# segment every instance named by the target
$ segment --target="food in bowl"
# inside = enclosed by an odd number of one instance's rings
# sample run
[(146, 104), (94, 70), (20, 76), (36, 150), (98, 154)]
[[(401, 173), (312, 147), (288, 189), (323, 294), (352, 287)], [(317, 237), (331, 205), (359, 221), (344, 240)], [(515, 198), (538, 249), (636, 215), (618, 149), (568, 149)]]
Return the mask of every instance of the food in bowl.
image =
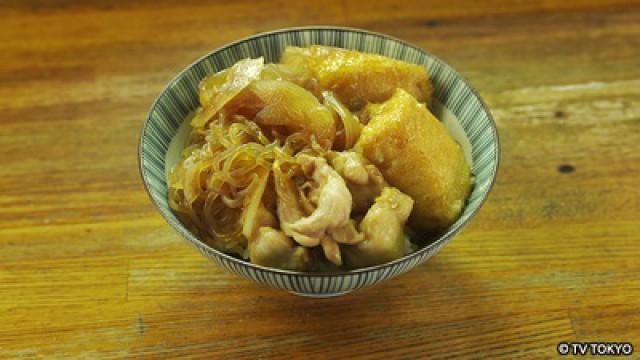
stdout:
[(199, 85), (200, 106), (190, 118), (191, 134), (180, 160), (168, 175), (170, 207), (189, 229), (211, 246), (263, 266), (296, 271), (326, 271), (367, 267), (395, 260), (415, 250), (411, 234), (437, 234), (447, 229), (461, 214), (472, 186), (472, 174), (460, 146), (429, 110), (432, 90), (426, 70), (422, 67), (386, 57), (324, 46), (312, 46), (307, 48), (287, 47), (279, 63), (265, 64), (262, 58), (241, 60), (230, 68), (204, 78)]

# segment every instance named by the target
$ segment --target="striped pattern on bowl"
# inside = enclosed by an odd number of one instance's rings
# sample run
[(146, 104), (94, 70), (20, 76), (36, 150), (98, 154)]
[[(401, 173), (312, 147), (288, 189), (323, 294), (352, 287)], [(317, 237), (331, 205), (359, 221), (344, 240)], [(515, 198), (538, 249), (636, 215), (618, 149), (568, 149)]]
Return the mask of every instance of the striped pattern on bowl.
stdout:
[[(141, 175), (146, 189), (153, 202), (168, 223), (195, 246), (203, 254), (229, 271), (260, 283), (287, 290), (300, 295), (315, 296), (333, 296), (370, 286), (403, 273), (428, 259), (446, 244), (476, 213), (486, 198), (495, 180), (499, 157), (499, 147), (496, 127), (489, 111), (476, 92), (448, 65), (436, 57), (408, 43), (380, 34), (354, 29), (327, 27), (311, 27), (280, 30), (256, 35), (233, 43), (216, 50), (196, 61), (171, 81), (152, 105), (142, 130), (139, 148), (139, 162)], [(266, 62), (277, 62), (283, 49), (288, 45), (307, 46), (313, 44), (320, 44), (374, 53), (421, 65), (427, 68), (434, 86), (434, 96), (458, 118), (472, 146), (473, 172), (476, 178), (476, 183), (467, 205), (462, 215), (451, 228), (438, 239), (420, 250), (395, 261), (373, 267), (337, 273), (307, 273), (287, 271), (262, 267), (220, 252), (203, 243), (185, 228), (169, 208), (167, 200), (167, 186), (165, 178), (165, 156), (170, 142), (186, 115), (198, 106), (197, 88), (200, 80), (207, 75), (227, 68), (243, 58), (264, 56)]]

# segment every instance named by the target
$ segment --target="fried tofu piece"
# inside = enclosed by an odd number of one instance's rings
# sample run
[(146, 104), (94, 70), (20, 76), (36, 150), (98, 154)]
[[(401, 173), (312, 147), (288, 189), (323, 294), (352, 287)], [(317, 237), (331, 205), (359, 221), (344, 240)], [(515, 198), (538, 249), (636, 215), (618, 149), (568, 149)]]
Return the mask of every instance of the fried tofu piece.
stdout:
[(392, 96), (396, 88), (403, 89), (412, 95), (420, 102), (429, 103), (432, 95), (432, 87), (429, 81), (429, 76), (424, 67), (389, 58), (383, 56), (324, 46), (315, 45), (307, 48), (287, 47), (281, 58), (281, 63), (299, 68), (307, 65), (310, 74), (318, 80), (318, 86), (323, 90), (328, 90), (334, 92), (341, 102), (345, 104), (352, 110), (359, 110), (369, 102), (379, 103), (387, 100)]
[(414, 199), (415, 205), (409, 222), (415, 229), (430, 233), (436, 233), (445, 230), (460, 216), (471, 189), (471, 174), (462, 150), (445, 128), (424, 105), (419, 103), (412, 95), (399, 88), (391, 99), (381, 104), (370, 105), (365, 109), (370, 120), (363, 129), (355, 148), (380, 169), (386, 180), (401, 191)]

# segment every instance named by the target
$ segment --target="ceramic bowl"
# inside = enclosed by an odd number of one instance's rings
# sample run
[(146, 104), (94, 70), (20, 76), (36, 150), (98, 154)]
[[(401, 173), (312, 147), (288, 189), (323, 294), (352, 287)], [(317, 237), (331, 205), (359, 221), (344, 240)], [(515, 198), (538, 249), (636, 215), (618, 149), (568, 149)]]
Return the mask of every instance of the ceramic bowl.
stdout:
[[(278, 30), (256, 35), (231, 43), (213, 51), (199, 59), (182, 71), (170, 82), (153, 103), (142, 128), (139, 147), (139, 166), (144, 185), (152, 201), (167, 222), (205, 256), (229, 271), (257, 282), (301, 295), (323, 297), (339, 295), (374, 285), (404, 273), (424, 262), (436, 253), (454, 237), (476, 214), (487, 197), (495, 180), (499, 159), (499, 146), (496, 126), (489, 110), (476, 91), (451, 67), (437, 57), (418, 47), (390, 36), (357, 29), (329, 27), (306, 27)], [(165, 161), (169, 145), (186, 116), (198, 106), (197, 88), (200, 80), (207, 75), (229, 67), (239, 60), (249, 57), (264, 57), (266, 62), (277, 62), (283, 49), (288, 45), (307, 46), (313, 44), (321, 44), (383, 55), (423, 66), (427, 69), (434, 87), (435, 113), (440, 119), (449, 117), (449, 129), (463, 146), (475, 177), (475, 185), (462, 215), (450, 228), (434, 241), (415, 252), (394, 261), (376, 266), (356, 270), (333, 273), (316, 273), (287, 271), (259, 266), (219, 251), (202, 242), (188, 230), (172, 212), (168, 206)]]

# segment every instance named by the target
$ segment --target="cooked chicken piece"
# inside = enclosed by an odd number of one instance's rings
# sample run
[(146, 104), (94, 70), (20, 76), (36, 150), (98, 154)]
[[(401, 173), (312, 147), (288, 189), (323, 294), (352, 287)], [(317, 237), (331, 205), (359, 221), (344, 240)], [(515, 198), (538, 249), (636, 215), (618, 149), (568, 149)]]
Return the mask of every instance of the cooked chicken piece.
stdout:
[(350, 220), (349, 224), (336, 228), (328, 229), (328, 233), (331, 239), (333, 239), (336, 243), (347, 244), (356, 244), (364, 240), (363, 234), (358, 231), (354, 220)]
[(328, 260), (338, 266), (342, 264), (339, 247), (336, 241), (351, 244), (362, 241), (363, 237), (355, 228), (349, 217), (350, 209), (350, 196), (342, 178), (328, 165), (325, 159), (302, 155), (299, 158), (302, 166), (315, 184), (309, 197), (316, 207), (312, 211), (310, 216), (306, 217), (299, 198), (296, 187), (293, 181), (282, 173), (279, 166), (274, 166), (279, 217), (281, 228), (299, 244), (308, 247), (313, 247), (320, 244)]
[(312, 207), (308, 213), (312, 213), (318, 203), (320, 194), (321, 193), (321, 189), (318, 184), (315, 184), (313, 188), (309, 191), (308, 198), (312, 203)]
[(354, 148), (380, 169), (386, 180), (391, 184), (415, 200), (415, 206), (410, 223), (414, 228), (427, 232), (441, 232), (450, 226), (460, 215), (471, 188), (470, 168), (465, 159), (461, 148), (450, 135), (440, 121), (435, 118), (424, 105), (417, 102), (414, 96), (399, 88), (390, 100), (384, 103), (367, 107), (370, 121), (363, 129), (359, 139)]
[(432, 87), (429, 81), (429, 76), (424, 67), (378, 55), (318, 45), (307, 48), (287, 47), (281, 58), (281, 63), (294, 65), (298, 67), (306, 65), (313, 76), (317, 78), (321, 89), (333, 91), (341, 101), (352, 110), (360, 109), (369, 102), (383, 102), (391, 97), (396, 88), (402, 88), (422, 102), (430, 103)]
[(292, 132), (301, 131), (309, 136), (314, 136), (316, 141), (325, 148), (330, 148), (336, 136), (336, 124), (333, 115), (329, 109), (320, 103), (316, 97), (300, 86), (286, 80), (258, 80), (250, 84), (249, 89), (262, 103), (262, 108), (255, 116), (254, 121), (261, 125), (276, 125), (283, 126)]
[(353, 202), (353, 212), (358, 213), (364, 213), (373, 204), (376, 197), (380, 195), (384, 187), (388, 185), (381, 173), (375, 165), (369, 164), (366, 167), (368, 175), (368, 183), (364, 185), (356, 185), (348, 183), (348, 186), (352, 194)]
[(334, 264), (340, 266), (342, 262), (338, 242), (348, 244), (354, 244), (363, 240), (363, 235), (359, 234), (350, 218), (351, 208), (351, 195), (343, 179), (327, 162), (324, 158), (305, 155), (299, 155), (298, 160), (304, 172), (315, 184), (308, 197), (316, 206), (309, 216), (299, 219), (295, 223), (288, 225), (290, 231), (295, 235), (301, 235), (310, 238), (318, 239), (327, 259)]
[(345, 151), (343, 152), (338, 152), (331, 160), (332, 167), (342, 175), (346, 180), (358, 185), (364, 185), (368, 183), (369, 177), (367, 170), (364, 163), (364, 160), (361, 154), (351, 151)]
[(305, 214), (302, 208), (299, 200), (298, 191), (295, 184), (292, 179), (282, 172), (277, 161), (273, 166), (274, 179), (277, 197), (277, 211), (280, 222), (280, 226), (284, 233), (292, 238), (301, 245), (308, 247), (313, 247), (319, 245), (320, 241), (320, 237), (309, 236), (298, 231), (292, 225), (305, 218)]
[(290, 238), (286, 236), (283, 232), (267, 226), (264, 226), (259, 228), (255, 237), (249, 241), (248, 247), (250, 260), (256, 264), (264, 266), (288, 270), (296, 270), (301, 271), (309, 269), (311, 262), (310, 254), (308, 249), (298, 245)]
[(410, 251), (404, 230), (404, 226), (411, 212), (413, 205), (412, 199), (395, 188), (386, 187), (369, 210), (360, 224), (360, 228), (364, 235), (365, 240), (356, 245), (342, 247), (342, 253), (345, 263), (351, 268), (356, 268), (376, 265), (395, 260), (405, 255)]
[(339, 245), (332, 239), (328, 235), (324, 235), (320, 243), (322, 248), (326, 259), (332, 263), (338, 266), (342, 266), (342, 259)]
[(300, 207), (305, 214), (311, 214), (315, 210), (317, 202), (317, 197), (319, 194), (319, 190), (316, 185), (316, 184), (310, 181), (307, 181), (302, 184), (297, 186), (298, 190), (300, 203)]
[(278, 221), (276, 217), (268, 210), (261, 204), (258, 209), (256, 216), (256, 223), (258, 228), (265, 226), (274, 227), (274, 228), (278, 226)]
[(257, 209), (254, 222), (255, 228), (248, 237), (248, 252), (250, 260), (254, 263), (265, 266), (291, 270), (306, 270), (310, 268), (311, 262), (311, 257), (308, 249), (298, 245), (281, 231), (274, 228), (279, 224), (276, 218), (261, 202)]
[(317, 197), (317, 208), (307, 217), (300, 219), (291, 225), (291, 230), (311, 237), (322, 238), (328, 229), (344, 226), (349, 223), (351, 208), (351, 195), (342, 177), (332, 168), (328, 164), (324, 158), (301, 155), (298, 158), (305, 172), (309, 172), (313, 181), (318, 184), (319, 194)]
[(345, 178), (347, 186), (352, 196), (353, 212), (358, 213), (365, 212), (374, 202), (375, 198), (381, 194), (383, 188), (387, 185), (380, 171), (359, 153), (352, 151), (338, 152), (331, 160), (331, 164), (338, 173)]

